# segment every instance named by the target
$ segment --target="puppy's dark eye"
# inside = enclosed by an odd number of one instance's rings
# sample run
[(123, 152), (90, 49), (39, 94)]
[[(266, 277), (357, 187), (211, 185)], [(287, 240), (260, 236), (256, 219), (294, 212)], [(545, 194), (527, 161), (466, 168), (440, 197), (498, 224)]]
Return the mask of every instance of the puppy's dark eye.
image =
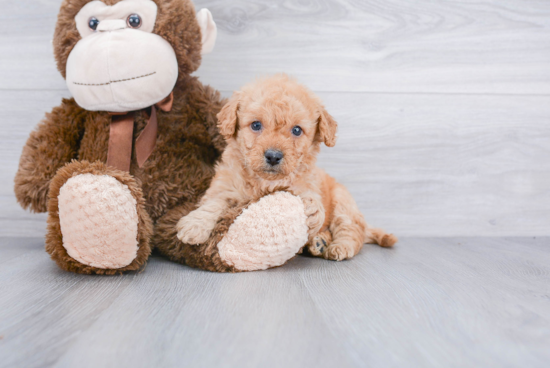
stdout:
[(297, 126), (296, 126), (292, 128), (292, 133), (294, 136), (298, 136), (302, 135), (302, 131), (303, 132), (301, 127)]
[(254, 121), (251, 125), (251, 129), (254, 131), (260, 131), (262, 127), (262, 126), (261, 122), (257, 121)]
[(91, 28), (95, 32), (99, 24), (100, 23), (98, 19), (94, 17), (93, 17), (89, 19), (89, 23), (88, 23), (90, 30)]
[(136, 14), (131, 14), (127, 19), (127, 23), (129, 27), (136, 29), (141, 27), (142, 23), (141, 17), (140, 16)]

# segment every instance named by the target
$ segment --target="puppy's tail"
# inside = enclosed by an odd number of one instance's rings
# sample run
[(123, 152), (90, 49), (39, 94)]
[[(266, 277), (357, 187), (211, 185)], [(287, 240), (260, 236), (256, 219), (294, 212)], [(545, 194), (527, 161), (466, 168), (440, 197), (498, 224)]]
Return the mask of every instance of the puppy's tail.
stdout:
[(386, 233), (384, 230), (377, 228), (368, 228), (367, 226), (365, 233), (365, 243), (373, 244), (377, 244), (383, 247), (392, 247), (396, 242), (397, 244), (398, 239), (395, 235)]

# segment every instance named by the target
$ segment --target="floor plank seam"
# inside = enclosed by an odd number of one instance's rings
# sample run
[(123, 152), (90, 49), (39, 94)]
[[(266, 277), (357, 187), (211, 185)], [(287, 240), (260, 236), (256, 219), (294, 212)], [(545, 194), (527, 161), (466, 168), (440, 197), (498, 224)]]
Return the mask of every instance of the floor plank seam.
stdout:
[[(114, 297), (109, 305), (103, 309), (87, 327), (79, 330), (77, 336), (71, 339), (71, 343), (67, 345), (65, 351), (53, 361), (50, 367), (56, 366), (63, 357), (70, 353), (71, 347), (75, 345), (81, 339), (83, 335), (93, 327), (104, 313), (106, 313), (111, 306), (119, 299), (121, 299), (123, 292), (131, 285), (132, 281), (131, 279), (115, 297)], [(121, 285), (124, 277), (128, 277), (131, 275), (117, 275), (115, 276), (106, 276), (109, 277), (121, 277), (120, 283)], [(84, 275), (75, 275), (78, 277), (82, 277)], [(79, 282), (81, 280), (76, 280), (75, 284)], [(91, 277), (97, 277), (96, 275)]]
[[(304, 278), (303, 273), (300, 273), (300, 282), (303, 287), (306, 291), (309, 298), (311, 302), (315, 307), (317, 314), (322, 317), (323, 324), (335, 340), (340, 342), (342, 347), (343, 348), (350, 353), (351, 359), (357, 368), (365, 366), (360, 357), (356, 352), (355, 349), (351, 348), (343, 343), (335, 332), (326, 318), (320, 307), (313, 297), (312, 291), (306, 284)], [(331, 260), (327, 262), (332, 262)]]

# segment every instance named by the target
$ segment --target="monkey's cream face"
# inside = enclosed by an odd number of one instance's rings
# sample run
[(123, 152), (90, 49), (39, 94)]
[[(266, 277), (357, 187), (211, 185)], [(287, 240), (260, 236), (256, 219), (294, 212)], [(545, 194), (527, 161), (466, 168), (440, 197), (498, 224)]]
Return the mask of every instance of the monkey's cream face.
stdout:
[[(82, 38), (73, 49), (68, 57), (66, 73), (66, 81), (69, 89), (78, 104), (85, 109), (95, 111), (123, 112), (137, 110), (151, 106), (167, 97), (173, 89), (178, 77), (178, 62), (172, 46), (161, 37), (153, 33), (157, 14), (157, 5), (151, 0), (123, 0), (112, 6), (108, 6), (100, 1), (92, 1), (82, 8), (75, 18), (77, 29)], [(213, 22), (211, 16), (205, 18), (207, 23)], [(203, 40), (210, 35), (203, 34)]]

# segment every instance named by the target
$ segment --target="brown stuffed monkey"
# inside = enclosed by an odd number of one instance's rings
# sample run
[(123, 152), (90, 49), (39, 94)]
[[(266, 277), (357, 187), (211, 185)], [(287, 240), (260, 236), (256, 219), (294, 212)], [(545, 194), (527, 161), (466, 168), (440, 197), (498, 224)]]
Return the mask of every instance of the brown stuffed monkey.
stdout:
[(15, 180), (15, 191), (19, 204), (35, 212), (48, 212), (46, 250), (62, 269), (84, 274), (113, 274), (142, 269), (154, 247), (172, 260), (212, 271), (225, 272), (241, 271), (238, 260), (247, 258), (247, 271), (278, 266), (294, 256), (304, 244), (305, 226), (288, 229), (276, 224), (264, 230), (284, 234), (274, 243), (268, 240), (252, 253), (245, 247), (252, 239), (234, 240), (224, 258), (216, 246), (232, 227), (239, 226), (241, 233), (255, 226), (258, 219), (276, 201), (289, 218), (304, 221), (303, 206), (287, 193), (276, 193), (244, 206), (232, 208), (219, 222), (210, 239), (203, 245), (182, 244), (177, 238), (175, 226), (179, 219), (191, 211), (207, 188), (214, 173), (214, 166), (226, 144), (218, 131), (216, 116), (224, 103), (216, 90), (202, 84), (191, 74), (200, 66), (201, 54), (212, 50), (217, 30), (210, 14), (205, 8), (197, 14), (190, 0), (64, 0), (59, 13), (53, 43), (57, 66), (74, 98), (62, 100), (61, 105), (53, 109), (31, 134), (24, 148)]

